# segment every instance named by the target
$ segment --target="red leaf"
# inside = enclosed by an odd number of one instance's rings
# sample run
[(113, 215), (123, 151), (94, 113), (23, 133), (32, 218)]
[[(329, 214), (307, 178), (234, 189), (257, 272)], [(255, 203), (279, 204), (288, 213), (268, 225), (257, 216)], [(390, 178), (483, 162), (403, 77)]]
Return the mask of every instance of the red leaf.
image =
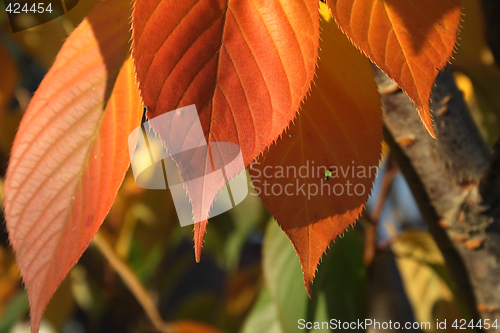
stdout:
[[(263, 157), (249, 167), (254, 185), (264, 204), (290, 239), (300, 260), (307, 292), (311, 295), (311, 286), (319, 261), (332, 240), (345, 231), (359, 216), (369, 195), (381, 152), (382, 128), (382, 116), (380, 100), (369, 62), (350, 43), (334, 23), (326, 7), (322, 5), (323, 16), (319, 66), (314, 86), (295, 122), (281, 139), (265, 153)], [(332, 169), (331, 177), (325, 181), (325, 171)], [(359, 174), (364, 169), (365, 175)]]
[[(192, 0), (180, 1), (158, 0), (136, 0), (134, 7), (132, 23), (133, 29), (133, 54), (142, 96), (148, 109), (148, 119), (188, 105), (196, 104), (207, 142), (231, 142), (241, 146), (245, 167), (278, 137), (290, 123), (309, 89), (315, 70), (319, 33), (318, 0), (298, 0), (294, 1), (274, 0), (243, 1), (237, 0)], [(203, 226), (195, 225), (198, 230), (195, 245), (199, 254), (204, 232)], [(167, 149), (177, 144), (180, 138), (172, 138), (159, 134)], [(196, 204), (209, 208), (216, 194), (204, 193), (205, 202)], [(217, 188), (207, 183), (205, 188)], [(177, 129), (183, 125), (172, 125)]]
[(68, 272), (87, 247), (110, 209), (129, 164), (127, 135), (141, 122), (142, 106), (134, 80), (131, 60), (124, 65), (108, 101), (118, 71), (122, 65), (127, 54), (129, 31), (128, 17), (130, 10), (130, 2), (121, 0), (107, 0), (97, 6), (88, 17), (71, 35), (62, 48), (53, 66), (42, 82), (31, 102), (15, 139), (5, 185), (5, 213), (9, 235), (29, 295), (32, 331), (37, 332), (43, 312), (52, 295)]
[(396, 82), (400, 85), (417, 107), (420, 117), (431, 136), (435, 137), (429, 106), (430, 93), (439, 70), (443, 68), (451, 57), (456, 41), (456, 36), (460, 21), (460, 0), (343, 0), (328, 0), (329, 5), (338, 24), (356, 46)]

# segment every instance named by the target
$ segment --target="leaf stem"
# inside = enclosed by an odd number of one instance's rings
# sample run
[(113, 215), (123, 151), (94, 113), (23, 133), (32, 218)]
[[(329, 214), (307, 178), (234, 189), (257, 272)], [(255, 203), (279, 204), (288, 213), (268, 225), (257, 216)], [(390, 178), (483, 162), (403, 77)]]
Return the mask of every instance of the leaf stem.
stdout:
[(165, 322), (161, 317), (151, 296), (142, 284), (137, 276), (127, 264), (117, 256), (117, 255), (101, 233), (98, 231), (93, 240), (93, 243), (99, 250), (116, 272), (140, 304), (151, 321), (157, 330), (163, 333), (172, 333), (176, 331), (171, 324)]

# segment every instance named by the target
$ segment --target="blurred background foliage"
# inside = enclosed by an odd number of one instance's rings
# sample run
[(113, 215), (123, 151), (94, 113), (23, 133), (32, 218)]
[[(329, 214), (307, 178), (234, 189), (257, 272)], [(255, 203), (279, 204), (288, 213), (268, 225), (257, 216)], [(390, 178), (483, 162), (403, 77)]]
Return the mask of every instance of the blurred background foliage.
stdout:
[[(191, 228), (179, 226), (169, 192), (139, 189), (129, 173), (100, 232), (103, 239), (110, 245), (116, 258), (127, 266), (140, 283), (164, 320), (179, 332), (201, 332), (286, 333), (299, 331), (298, 320), (315, 321), (355, 321), (366, 318), (392, 322), (448, 320), (448, 330), (455, 319), (469, 317), (459, 300), (441, 254), (422, 220), (405, 180), (390, 160), (390, 153), (384, 145), (384, 158), (366, 211), (355, 226), (334, 242), (323, 258), (313, 288), (313, 297), (309, 299), (304, 288), (299, 263), (291, 244), (255, 195), (250, 195), (236, 208), (211, 220), (205, 240), (201, 263), (195, 264)], [(81, 333), (88, 332), (158, 332), (145, 313), (138, 300), (95, 245), (91, 245), (55, 294), (47, 309), (41, 332)], [(31, 97), (46, 73), (65, 39), (98, 1), (81, 0), (72, 11), (50, 22), (13, 34), (0, 2), (0, 206), (3, 201), (3, 183), (10, 150), (17, 128)], [(500, 69), (495, 61), (500, 55), (500, 30), (498, 23), (500, 8), (498, 1), (463, 0), (464, 19), (453, 66), (457, 80), (485, 140), (492, 143), (498, 138), (500, 129)], [(0, 333), (28, 332), (28, 304), (0, 211), (3, 226), (0, 231)]]

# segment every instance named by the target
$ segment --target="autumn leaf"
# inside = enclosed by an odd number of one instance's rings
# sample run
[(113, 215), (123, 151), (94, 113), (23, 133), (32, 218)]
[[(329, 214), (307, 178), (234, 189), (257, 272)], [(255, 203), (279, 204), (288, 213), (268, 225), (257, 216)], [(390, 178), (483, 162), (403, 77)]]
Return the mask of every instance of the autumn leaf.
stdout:
[[(191, 0), (179, 2), (164, 0), (136, 0), (132, 19), (133, 35), (132, 48), (141, 94), (148, 109), (147, 115), (150, 119), (185, 106), (196, 105), (206, 142), (228, 142), (237, 144), (241, 149), (245, 167), (267, 148), (283, 131), (294, 117), (303, 99), (309, 90), (317, 61), (319, 30), (318, 0), (299, 0), (295, 1), (273, 0), (242, 1), (230, 0)], [(167, 149), (179, 145), (179, 137), (161, 133), (162, 129), (153, 126), (153, 130), (158, 133)], [(204, 189), (217, 189), (200, 195), (206, 201), (198, 204), (204, 207), (210, 207), (220, 187), (206, 183)], [(198, 260), (207, 221), (195, 224), (195, 238)], [(190, 128), (180, 120), (171, 124), (172, 129)], [(180, 171), (189, 167), (179, 166)], [(208, 211), (204, 211), (202, 215), (208, 216)], [(235, 175), (227, 174), (229, 179)]]
[(327, 0), (333, 15), (338, 25), (356, 46), (401, 87), (414, 103), (425, 126), (431, 136), (435, 137), (430, 113), (429, 102), (431, 91), (439, 70), (443, 69), (451, 57), (455, 46), (461, 16), (460, 11), (460, 0), (404, 0)]
[[(118, 0), (107, 0), (98, 5), (87, 18), (72, 34), (65, 43), (53, 65), (34, 96), (22, 121), (13, 146), (5, 184), (5, 214), (9, 236), (29, 296), (32, 332), (37, 332), (45, 308), (52, 295), (70, 269), (81, 256), (106, 216), (115, 198), (129, 164), (127, 138), (132, 129), (139, 125), (142, 112), (142, 106), (135, 82), (132, 61), (124, 62), (128, 52), (129, 28), (128, 17), (131, 9), (128, 1)], [(118, 70), (123, 66), (117, 79)]]
[(208, 224), (208, 220), (204, 220), (194, 225), (194, 234), (195, 254), (195, 258), (196, 262), (199, 262), (201, 258), (201, 252), (203, 244), (204, 238), (205, 232), (206, 234), (206, 229)]
[(223, 333), (222, 331), (215, 327), (202, 323), (200, 323), (192, 321), (177, 321), (172, 323), (173, 329), (174, 327), (175, 332), (180, 333), (197, 333), (201, 332), (206, 333)]
[(325, 5), (321, 5), (323, 18), (318, 71), (314, 86), (295, 122), (277, 143), (255, 163), (250, 166), (250, 175), (257, 192), (268, 210), (275, 218), (292, 243), (300, 260), (307, 292), (311, 294), (311, 286), (319, 261), (330, 243), (355, 221), (361, 212), (371, 190), (381, 152), (382, 128), (382, 115), (379, 97), (368, 60), (358, 52), (336, 26)]

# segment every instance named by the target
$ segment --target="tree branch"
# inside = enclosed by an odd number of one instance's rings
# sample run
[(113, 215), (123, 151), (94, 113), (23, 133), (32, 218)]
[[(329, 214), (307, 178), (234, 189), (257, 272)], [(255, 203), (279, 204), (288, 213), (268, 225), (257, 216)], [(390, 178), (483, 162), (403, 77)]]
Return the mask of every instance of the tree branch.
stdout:
[(391, 149), (392, 155), (405, 177), (414, 195), (423, 217), (442, 252), (459, 290), (459, 294), (474, 318), (500, 319), (500, 259), (499, 208), (492, 205), (499, 202), (499, 172), (498, 143), (495, 155), (490, 164), (491, 155), (490, 150), (481, 137), (471, 117), (462, 95), (455, 84), (453, 76), (449, 69), (441, 73), (438, 77), (433, 91), (431, 107), (434, 115), (434, 124), (438, 140), (432, 139), (424, 128), (412, 103), (401, 90), (394, 88), (394, 83), (376, 68), (375, 76), (381, 92), (384, 109), (384, 137)]

